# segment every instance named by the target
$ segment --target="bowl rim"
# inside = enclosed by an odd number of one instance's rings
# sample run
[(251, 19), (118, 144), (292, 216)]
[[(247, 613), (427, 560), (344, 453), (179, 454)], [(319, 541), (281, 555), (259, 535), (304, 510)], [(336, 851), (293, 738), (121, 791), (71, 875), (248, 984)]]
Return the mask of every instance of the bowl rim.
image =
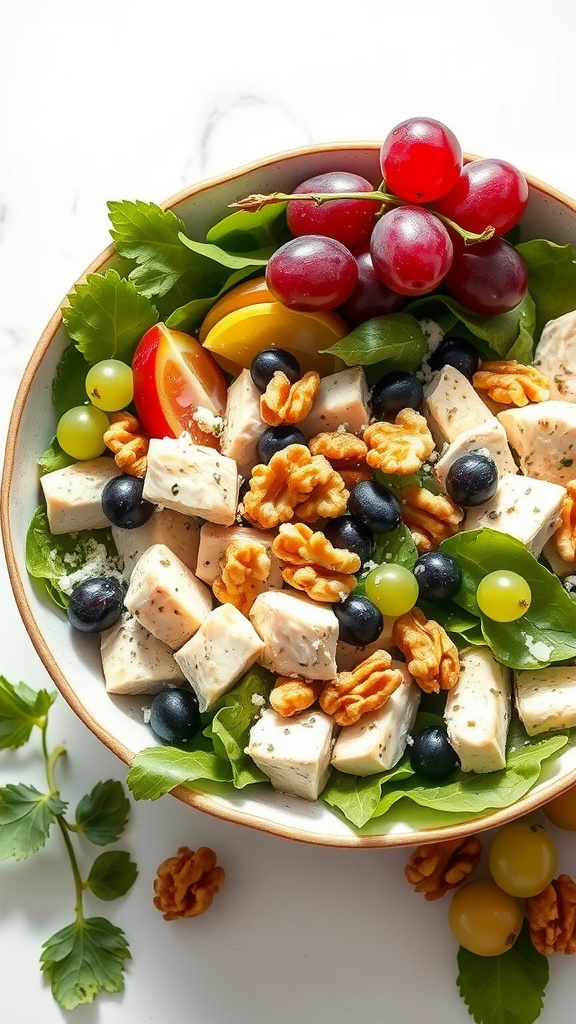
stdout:
[[(80, 721), (125, 764), (129, 765), (133, 752), (113, 736), (84, 708), (49, 648), (38, 626), (22, 581), (10, 529), (10, 499), (15, 470), (16, 439), (25, 408), (28, 394), (46, 352), (62, 322), (61, 306), (66, 303), (66, 296), (46, 325), (33, 349), (18, 386), (9, 421), (0, 489), (0, 525), (9, 578), (18, 611), (35, 650), (57, 689)], [(462, 838), (471, 832), (471, 821), (421, 830), (392, 832), (384, 834), (347, 834), (331, 836), (294, 826), (269, 821), (256, 814), (233, 807), (224, 807), (214, 796), (179, 785), (170, 794), (185, 804), (219, 819), (311, 845), (342, 848), (367, 849), (409, 846)], [(335, 151), (380, 150), (381, 142), (359, 140), (316, 144), (278, 152), (232, 169), (222, 174), (204, 179), (173, 194), (158, 204), (162, 209), (170, 209), (192, 197), (274, 164), (307, 155), (329, 153)], [(480, 832), (500, 826), (520, 816), (532, 813), (550, 799), (563, 793), (576, 783), (576, 768), (561, 778), (541, 783), (537, 793), (530, 792), (521, 798), (522, 810), (515, 813), (516, 803), (473, 820), (474, 831)], [(576, 201), (538, 178), (524, 173), (530, 188), (558, 201), (576, 213)], [(85, 281), (88, 275), (96, 272), (115, 254), (112, 243), (101, 251), (68, 290)], [(481, 158), (476, 154), (464, 153), (465, 163)]]

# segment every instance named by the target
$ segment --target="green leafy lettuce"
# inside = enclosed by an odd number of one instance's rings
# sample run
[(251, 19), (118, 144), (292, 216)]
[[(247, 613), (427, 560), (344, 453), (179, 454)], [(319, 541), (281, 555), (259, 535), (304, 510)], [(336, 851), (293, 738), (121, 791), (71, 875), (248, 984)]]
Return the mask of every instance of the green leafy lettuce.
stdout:
[(457, 986), (470, 1014), (477, 1024), (533, 1024), (540, 1015), (549, 974), (549, 959), (535, 949), (530, 937), (528, 925), (525, 923), (514, 945), (502, 955), (491, 957), (478, 955), (460, 947), (457, 955), (458, 969)]

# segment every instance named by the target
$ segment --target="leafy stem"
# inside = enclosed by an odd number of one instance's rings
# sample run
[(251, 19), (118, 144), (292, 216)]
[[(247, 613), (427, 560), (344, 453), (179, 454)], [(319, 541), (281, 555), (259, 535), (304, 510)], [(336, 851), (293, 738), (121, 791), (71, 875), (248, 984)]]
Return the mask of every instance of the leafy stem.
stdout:
[[(373, 200), (384, 206), (394, 206), (398, 207), (414, 205), (380, 189), (369, 192), (302, 193), (289, 193), (277, 192), (269, 194), (252, 194), (229, 205), (233, 208), (241, 209), (247, 211), (257, 211), (269, 205), (277, 203), (284, 203), (291, 200), (299, 200), (310, 201), (320, 205), (336, 199), (367, 200)], [(440, 221), (463, 239), (465, 245), (471, 245), (489, 240), (495, 233), (495, 228), (489, 225), (480, 233), (469, 232), (446, 216), (434, 210), (430, 210)]]
[(102, 846), (115, 842), (124, 830), (128, 819), (129, 803), (121, 784), (113, 780), (98, 783), (77, 805), (74, 825), (66, 817), (67, 804), (62, 798), (56, 779), (56, 763), (67, 752), (63, 744), (49, 749), (47, 738), (49, 710), (56, 696), (42, 689), (37, 693), (22, 683), (13, 686), (0, 675), (0, 749), (15, 749), (28, 741), (34, 728), (39, 729), (48, 792), (42, 793), (33, 786), (20, 783), (0, 787), (0, 861), (12, 858), (20, 861), (45, 846), (54, 823), (60, 831), (70, 862), (75, 892), (75, 917), (72, 923), (51, 936), (43, 945), (41, 957), (42, 970), (50, 982), (54, 997), (63, 1008), (72, 1009), (82, 1003), (90, 1003), (100, 991), (121, 992), (124, 986), (124, 964), (131, 954), (123, 932), (104, 917), (86, 917), (84, 913), (84, 896), (87, 889), (100, 900), (112, 900), (126, 893), (136, 878), (136, 866), (125, 851), (108, 851), (97, 856), (83, 881), (79, 855), (72, 840), (73, 833), (80, 833), (91, 843)]

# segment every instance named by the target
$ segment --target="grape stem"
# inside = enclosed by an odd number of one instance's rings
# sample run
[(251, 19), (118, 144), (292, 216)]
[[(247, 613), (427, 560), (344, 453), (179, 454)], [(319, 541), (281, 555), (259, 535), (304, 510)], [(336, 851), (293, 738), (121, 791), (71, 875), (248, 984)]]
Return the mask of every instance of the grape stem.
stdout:
[[(370, 192), (301, 193), (291, 194), (280, 192), (268, 194), (252, 194), (228, 205), (232, 208), (255, 212), (268, 205), (295, 200), (311, 201), (319, 205), (336, 199), (365, 200), (372, 200), (378, 202), (384, 206), (407, 206), (414, 205), (380, 189)], [(476, 244), (489, 240), (495, 233), (494, 227), (488, 226), (479, 234), (467, 231), (452, 220), (432, 209), (431, 211), (444, 225), (460, 235), (466, 245)]]

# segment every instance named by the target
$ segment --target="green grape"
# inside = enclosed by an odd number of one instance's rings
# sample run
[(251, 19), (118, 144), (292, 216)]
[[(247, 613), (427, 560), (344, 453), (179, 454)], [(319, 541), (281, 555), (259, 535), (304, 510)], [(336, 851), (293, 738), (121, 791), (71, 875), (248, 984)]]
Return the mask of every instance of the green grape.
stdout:
[(505, 952), (513, 946), (522, 927), (523, 915), (520, 904), (514, 897), (500, 889), (493, 880), (478, 880), (467, 883), (457, 890), (451, 901), (448, 918), (451, 931), (460, 945), (471, 952), (481, 956), (496, 956)]
[(73, 407), (63, 414), (59, 421), (56, 434), (57, 440), (63, 450), (74, 459), (85, 460), (95, 458), (103, 453), (106, 447), (102, 436), (109, 426), (108, 416), (102, 411), (90, 405)]
[(488, 855), (489, 870), (494, 880), (500, 888), (513, 896), (524, 898), (534, 896), (543, 891), (552, 880), (556, 871), (557, 857), (555, 845), (551, 837), (541, 825), (519, 821), (506, 826), (497, 833), (491, 844)]
[(114, 359), (105, 359), (93, 365), (86, 376), (86, 391), (93, 405), (104, 411), (117, 411), (125, 408), (131, 403), (133, 396), (133, 375), (131, 367), (120, 360)]
[(373, 602), (383, 615), (397, 617), (411, 610), (415, 604), (419, 594), (419, 586), (414, 574), (404, 566), (393, 563), (384, 563), (370, 571), (365, 582), (365, 594)]
[(495, 621), (502, 622), (509, 622), (517, 620), (524, 615), (530, 606), (532, 597), (530, 586), (526, 580), (515, 572), (506, 570), (496, 570), (486, 575), (481, 581), (477, 589), (476, 598), (480, 610), (487, 616)]

